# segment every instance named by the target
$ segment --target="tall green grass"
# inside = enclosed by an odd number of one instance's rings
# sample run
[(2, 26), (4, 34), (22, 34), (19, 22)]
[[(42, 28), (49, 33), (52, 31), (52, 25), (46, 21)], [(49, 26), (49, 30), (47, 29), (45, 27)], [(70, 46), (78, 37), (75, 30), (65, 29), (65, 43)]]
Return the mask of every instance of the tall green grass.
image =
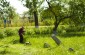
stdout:
[[(3, 54), (6, 55), (84, 55), (85, 53), (85, 43), (84, 45), (85, 41), (85, 36), (78, 37), (80, 36), (72, 37), (68, 37), (68, 38), (57, 36), (61, 41), (62, 42), (60, 46), (57, 45), (50, 36), (51, 35), (42, 35), (44, 36), (40, 35), (42, 36), (38, 35), (30, 35), (32, 36), (28, 35), (24, 35), (25, 42), (29, 42), (32, 44), (30, 45), (28, 44), (27, 46), (24, 42), (24, 44), (20, 44), (19, 41), (19, 36), (17, 35), (14, 36), (10, 36), (2, 39), (0, 39), (0, 54), (3, 55)], [(51, 46), (48, 48), (44, 48), (44, 43), (47, 43)], [(73, 48), (75, 52), (72, 51), (72, 52), (67, 49), (72, 48)], [(39, 37), (34, 37), (36, 36), (41, 36)]]
[[(59, 27), (58, 30), (58, 35), (55, 37), (58, 37), (61, 41), (62, 42), (59, 47), (56, 43), (55, 43), (51, 37), (52, 29), (54, 27), (42, 27), (38, 29), (30, 27), (25, 27), (25, 32), (26, 30), (24, 37), (24, 42), (25, 42), (24, 44), (20, 44), (19, 42), (19, 38), (18, 33), (19, 28), (17, 28), (13, 27), (15, 28), (10, 28), (0, 29), (0, 55), (84, 55), (85, 53), (85, 43), (84, 45), (85, 41), (85, 32), (69, 32), (65, 31), (67, 30), (67, 27), (61, 27), (63, 28)], [(47, 43), (51, 46), (47, 48), (44, 48), (44, 43)], [(69, 48), (73, 48), (75, 50), (73, 51), (69, 51)], [(31, 44), (29, 45), (28, 43), (26, 46), (26, 42), (30, 42)]]
[[(72, 29), (71, 28), (69, 28), (69, 26), (59, 26), (57, 30), (57, 34), (58, 36), (63, 36), (63, 37), (71, 37), (71, 36), (85, 36), (85, 33), (84, 30), (83, 31), (82, 30), (80, 30), (81, 28), (78, 28), (78, 30), (76, 30), (76, 28), (73, 27)], [(29, 27), (29, 26), (28, 27), (25, 27), (25, 35), (51, 35), (52, 34), (53, 27), (39, 27), (39, 28)], [(4, 37), (13, 36), (13, 35), (18, 35), (18, 31), (20, 27), (16, 28), (16, 27), (13, 27), (11, 28), (11, 27), (8, 27), (8, 28), (2, 28), (2, 29), (0, 28), (0, 38), (4, 38)], [(40, 36), (37, 36), (37, 37), (40, 37)], [(83, 28), (84, 29), (84, 28)]]

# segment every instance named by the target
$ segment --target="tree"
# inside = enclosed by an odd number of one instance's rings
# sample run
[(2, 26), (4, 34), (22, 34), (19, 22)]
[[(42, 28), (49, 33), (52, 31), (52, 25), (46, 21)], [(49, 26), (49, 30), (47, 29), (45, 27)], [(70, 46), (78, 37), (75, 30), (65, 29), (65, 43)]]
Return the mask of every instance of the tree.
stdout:
[[(66, 11), (62, 11), (61, 7), (62, 9), (61, 3), (53, 4), (55, 3), (52, 4), (46, 0), (48, 4), (50, 10), (54, 16), (55, 20), (53, 31), (52, 37), (55, 42), (56, 42), (59, 46), (61, 42), (56, 36), (56, 30), (58, 27), (58, 26), (62, 20), (69, 17), (66, 13), (63, 13)], [(52, 2), (52, 1), (51, 0), (51, 2)], [(59, 2), (59, 1), (58, 0), (58, 2)]]
[(49, 8), (42, 10), (42, 13), (41, 11), (40, 15), (42, 19), (46, 19), (51, 18), (49, 19), (54, 18), (54, 16), (50, 10)]
[(8, 14), (7, 13), (7, 9), (9, 6), (9, 2), (8, 2), (5, 0), (0, 0), (0, 9), (1, 13), (0, 11), (2, 17), (4, 21), (4, 27), (6, 27), (6, 21)]
[(10, 25), (11, 27), (11, 23), (12, 21), (11, 20), (15, 18), (18, 14), (16, 14), (15, 10), (16, 9), (11, 6), (9, 6), (8, 9), (8, 27)]
[(38, 21), (38, 10), (37, 10), (40, 5), (41, 5), (43, 0), (39, 1), (40, 0), (25, 0), (26, 5), (25, 3), (24, 5), (28, 8), (29, 8), (30, 15), (31, 14), (33, 14), (35, 22), (35, 27), (38, 27), (39, 26)]
[(9, 1), (8, 3), (7, 0), (0, 0), (0, 12), (1, 16), (0, 14), (1, 19), (5, 20), (4, 21), (4, 27), (6, 27), (7, 20), (8, 22), (8, 27), (10, 23), (11, 26), (11, 19), (15, 19), (13, 18), (15, 17), (19, 14), (16, 14), (15, 9), (11, 6), (10, 5)]
[(76, 24), (74, 25), (80, 25), (84, 23), (85, 23), (85, 5), (83, 1), (83, 0), (82, 1), (80, 0), (75, 1), (75, 0), (74, 1), (70, 1), (69, 3), (70, 7), (70, 13), (75, 15), (70, 19)]
[[(83, 20), (85, 20), (84, 17), (85, 15), (84, 15), (85, 12), (84, 11), (85, 10), (84, 7), (85, 7), (84, 3), (78, 1), (79, 3), (76, 2), (75, 1), (71, 1), (67, 4), (68, 5), (68, 8), (65, 8), (65, 5), (67, 5), (65, 3), (63, 4), (61, 1), (56, 1), (56, 0), (53, 1), (51, 0), (50, 1), (46, 0), (47, 3), (48, 3), (48, 5), (51, 12), (52, 12), (53, 15), (54, 15), (54, 18), (55, 18), (54, 28), (53, 28), (53, 34), (52, 37), (54, 41), (55, 41), (57, 44), (60, 45), (61, 41), (57, 37), (55, 37), (56, 36), (56, 31), (58, 27), (61, 22), (68, 18), (74, 21), (73, 22), (77, 23), (78, 26), (78, 23), (81, 23), (82, 22), (84, 23), (84, 21)], [(55, 2), (54, 2), (55, 1)], [(56, 2), (56, 3), (55, 3)]]
[(28, 11), (24, 11), (26, 12), (23, 12), (22, 17), (21, 17), (23, 21), (23, 27), (26, 22), (27, 19), (27, 24), (30, 18), (29, 12)]

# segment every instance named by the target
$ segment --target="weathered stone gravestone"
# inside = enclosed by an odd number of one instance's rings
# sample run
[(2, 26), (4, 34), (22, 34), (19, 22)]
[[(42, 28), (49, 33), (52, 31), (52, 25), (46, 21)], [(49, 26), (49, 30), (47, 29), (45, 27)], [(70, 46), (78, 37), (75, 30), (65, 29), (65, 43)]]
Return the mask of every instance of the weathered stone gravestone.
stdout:
[(44, 43), (44, 48), (49, 48), (51, 46), (47, 43)]
[(72, 48), (67, 49), (71, 52), (74, 52), (74, 49)]
[(51, 34), (53, 35), (51, 36), (54, 41), (55, 41), (57, 45), (60, 45), (61, 41), (57, 38), (55, 34)]
[(25, 45), (31, 45), (31, 43), (30, 42), (26, 42)]

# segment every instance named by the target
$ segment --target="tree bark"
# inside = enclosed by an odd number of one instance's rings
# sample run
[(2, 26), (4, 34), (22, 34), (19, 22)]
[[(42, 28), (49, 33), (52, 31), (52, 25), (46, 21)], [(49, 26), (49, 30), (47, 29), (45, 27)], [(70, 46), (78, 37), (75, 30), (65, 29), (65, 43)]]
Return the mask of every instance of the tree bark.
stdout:
[(34, 15), (35, 23), (35, 27), (38, 28), (38, 18), (37, 9), (37, 5), (36, 0), (33, 0), (33, 5), (34, 9), (35, 9), (33, 13)]
[(38, 18), (37, 13), (38, 12), (34, 11), (34, 15), (35, 21), (35, 27), (38, 28)]

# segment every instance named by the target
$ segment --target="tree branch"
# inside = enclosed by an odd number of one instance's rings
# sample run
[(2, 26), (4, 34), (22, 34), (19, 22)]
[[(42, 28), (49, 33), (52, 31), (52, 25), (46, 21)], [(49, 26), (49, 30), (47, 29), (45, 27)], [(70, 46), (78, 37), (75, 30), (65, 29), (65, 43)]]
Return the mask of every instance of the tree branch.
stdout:
[(54, 13), (50, 4), (51, 3), (46, 0), (49, 6), (50, 10), (53, 14), (53, 15), (57, 17), (55, 13), (55, 11)]
[(69, 15), (71, 16), (66, 16), (60, 19), (58, 23), (58, 24), (65, 19), (70, 18), (74, 15)]

